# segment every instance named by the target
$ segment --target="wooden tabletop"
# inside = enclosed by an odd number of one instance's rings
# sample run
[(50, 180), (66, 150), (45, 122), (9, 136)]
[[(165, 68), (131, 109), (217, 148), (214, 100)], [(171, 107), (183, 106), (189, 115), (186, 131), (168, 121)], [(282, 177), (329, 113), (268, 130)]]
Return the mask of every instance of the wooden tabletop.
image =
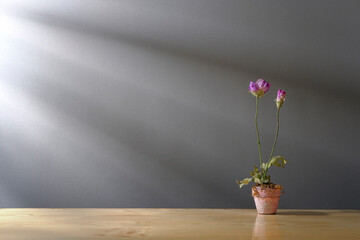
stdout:
[(360, 210), (279, 210), (277, 215), (257, 215), (256, 210), (222, 209), (0, 209), (0, 233), (1, 239), (8, 240), (18, 239), (35, 240), (46, 240), (82, 239), (86, 240), (101, 239), (146, 239), (150, 240), (181, 239), (205, 239), (209, 240), (216, 239), (236, 240), (247, 239), (360, 239)]

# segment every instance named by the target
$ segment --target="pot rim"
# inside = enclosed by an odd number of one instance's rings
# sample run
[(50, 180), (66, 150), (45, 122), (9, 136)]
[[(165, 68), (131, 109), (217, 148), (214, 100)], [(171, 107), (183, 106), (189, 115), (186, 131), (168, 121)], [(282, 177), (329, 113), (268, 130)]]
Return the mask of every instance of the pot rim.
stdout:
[(280, 197), (282, 193), (283, 187), (280, 185), (276, 185), (281, 187), (277, 188), (269, 188), (261, 186), (253, 186), (252, 189), (252, 195), (253, 197), (266, 198), (280, 198)]

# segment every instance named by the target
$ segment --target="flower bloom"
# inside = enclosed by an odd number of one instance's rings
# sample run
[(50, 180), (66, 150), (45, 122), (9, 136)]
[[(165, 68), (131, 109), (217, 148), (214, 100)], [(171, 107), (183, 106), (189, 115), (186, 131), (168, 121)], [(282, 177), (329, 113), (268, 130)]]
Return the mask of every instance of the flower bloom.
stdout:
[(271, 85), (271, 84), (262, 79), (258, 79), (256, 82), (252, 82), (252, 80), (249, 85), (249, 92), (253, 94), (254, 96), (261, 97), (270, 89)]
[(278, 90), (277, 94), (277, 98), (275, 100), (277, 107), (280, 108), (285, 100), (286, 96), (286, 92), (283, 90)]

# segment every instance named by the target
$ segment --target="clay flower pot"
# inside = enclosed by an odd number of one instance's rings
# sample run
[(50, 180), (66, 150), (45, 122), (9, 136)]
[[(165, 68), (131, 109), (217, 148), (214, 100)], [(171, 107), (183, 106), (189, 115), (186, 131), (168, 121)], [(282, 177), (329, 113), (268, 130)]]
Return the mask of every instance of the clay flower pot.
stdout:
[(280, 196), (281, 196), (282, 188), (280, 185), (276, 185), (275, 188), (270, 188), (260, 185), (258, 186), (253, 186), (252, 189), (252, 195), (254, 198), (255, 203), (257, 211), (260, 214), (276, 214), (278, 208)]

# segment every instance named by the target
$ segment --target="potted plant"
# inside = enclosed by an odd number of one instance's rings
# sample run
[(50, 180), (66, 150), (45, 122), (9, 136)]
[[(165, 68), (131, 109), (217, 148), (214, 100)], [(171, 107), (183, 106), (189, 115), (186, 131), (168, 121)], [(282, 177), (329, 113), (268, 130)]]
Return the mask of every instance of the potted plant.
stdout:
[(280, 109), (285, 100), (286, 94), (285, 90), (278, 90), (276, 99), (275, 99), (277, 110), (277, 116), (276, 120), (277, 124), (274, 142), (272, 148), (268, 162), (262, 162), (261, 147), (257, 120), (258, 112), (258, 107), (259, 99), (263, 97), (270, 88), (271, 84), (262, 79), (259, 79), (255, 82), (250, 82), (249, 87), (249, 92), (256, 97), (255, 125), (256, 129), (260, 164), (258, 168), (255, 164), (254, 170), (250, 172), (252, 177), (246, 178), (240, 181), (236, 180), (240, 188), (252, 182), (256, 183), (252, 188), (252, 195), (254, 199), (257, 211), (260, 214), (276, 214), (283, 186), (272, 183), (268, 171), (271, 166), (284, 167), (287, 162), (283, 156), (273, 156), (279, 132), (279, 115)]

